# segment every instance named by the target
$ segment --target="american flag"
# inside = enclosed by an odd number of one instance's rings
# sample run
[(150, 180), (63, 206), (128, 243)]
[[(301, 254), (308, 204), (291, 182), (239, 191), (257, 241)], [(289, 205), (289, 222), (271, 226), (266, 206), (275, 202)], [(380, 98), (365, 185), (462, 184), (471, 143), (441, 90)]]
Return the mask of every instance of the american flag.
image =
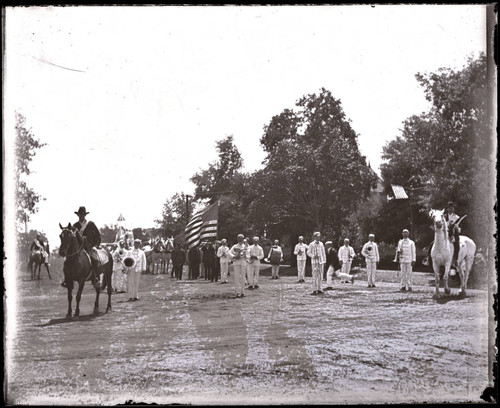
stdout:
[(185, 229), (185, 241), (188, 248), (189, 249), (196, 246), (201, 242), (205, 240), (215, 240), (217, 236), (218, 218), (218, 202), (215, 203), (200, 211), (194, 214), (191, 218)]

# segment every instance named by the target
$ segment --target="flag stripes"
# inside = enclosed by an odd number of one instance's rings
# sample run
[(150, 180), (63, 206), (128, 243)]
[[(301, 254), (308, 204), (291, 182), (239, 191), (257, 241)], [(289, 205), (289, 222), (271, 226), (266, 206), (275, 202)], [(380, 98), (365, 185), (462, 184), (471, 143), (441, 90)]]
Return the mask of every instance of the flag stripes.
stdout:
[(214, 241), (217, 235), (218, 217), (218, 201), (205, 209), (194, 214), (186, 226), (185, 231), (185, 241), (188, 248), (189, 249), (198, 245), (202, 241), (208, 239)]

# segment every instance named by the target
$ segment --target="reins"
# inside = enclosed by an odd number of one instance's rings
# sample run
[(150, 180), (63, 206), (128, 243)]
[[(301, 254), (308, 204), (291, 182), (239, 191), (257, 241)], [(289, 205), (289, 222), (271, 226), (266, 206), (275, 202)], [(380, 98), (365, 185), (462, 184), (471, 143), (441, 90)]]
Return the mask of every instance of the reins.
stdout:
[[(83, 245), (84, 241), (82, 238), (82, 242), (78, 250), (77, 249), (74, 253), (70, 254), (67, 255), (66, 258), (67, 259), (71, 258), (80, 253), (83, 248)], [(64, 230), (67, 231), (71, 234), (71, 235), (76, 237), (76, 235), (71, 231), (67, 229)]]

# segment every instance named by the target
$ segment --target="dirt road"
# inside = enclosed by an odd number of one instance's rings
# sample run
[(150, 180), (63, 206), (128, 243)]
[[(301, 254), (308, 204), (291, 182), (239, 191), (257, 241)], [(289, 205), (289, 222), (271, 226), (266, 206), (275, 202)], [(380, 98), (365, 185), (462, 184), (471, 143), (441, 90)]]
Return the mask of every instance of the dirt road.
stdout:
[(66, 320), (67, 292), (59, 286), (62, 260), (54, 259), (52, 263), (53, 281), (44, 276), (42, 281), (34, 282), (23, 272), (17, 283), (16, 329), (10, 338), (7, 402), (14, 404), (122, 404), (128, 401), (165, 404), (169, 403), (198, 404), (321, 404), (404, 402), (481, 402), (480, 395), (488, 384), (487, 291), (471, 289), (465, 299), (450, 297), (435, 301), (428, 274), (419, 274), (413, 293), (401, 293), (392, 273), (379, 274), (383, 281), (374, 288), (366, 288), (366, 281), (360, 280), (351, 285), (335, 282), (335, 290), (320, 296), (311, 296), (310, 277), (306, 284), (297, 284), (295, 276), (287, 276), (275, 281), (261, 275), (259, 290), (246, 290), (244, 299), (235, 298), (231, 275), (229, 284), (177, 281), (166, 275), (141, 275), (139, 302), (129, 302), (126, 294), (114, 294), (112, 300), (113, 310), (105, 315), (105, 296), (101, 296), (100, 315), (92, 315), (95, 292), (87, 285), (83, 291), (80, 319)]

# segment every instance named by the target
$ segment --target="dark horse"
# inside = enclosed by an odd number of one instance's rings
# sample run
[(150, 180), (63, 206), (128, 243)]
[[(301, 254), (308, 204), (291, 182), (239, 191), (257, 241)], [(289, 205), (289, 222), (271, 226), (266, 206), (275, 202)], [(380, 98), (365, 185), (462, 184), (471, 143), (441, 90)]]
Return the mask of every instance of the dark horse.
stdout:
[[(84, 244), (82, 236), (69, 224), (65, 229), (59, 224), (62, 231), (60, 235), (61, 243), (59, 250), (61, 256), (66, 258), (63, 266), (64, 278), (68, 292), (68, 311), (66, 317), (70, 318), (72, 314), (72, 293), (74, 282), (78, 282), (78, 289), (76, 297), (76, 302), (75, 317), (79, 317), (79, 305), (85, 281), (91, 280), (91, 263), (90, 256), (84, 248)], [(106, 312), (111, 309), (111, 299), (112, 289), (111, 280), (113, 268), (113, 260), (112, 255), (106, 251), (108, 262), (98, 267), (97, 276), (103, 275), (103, 286), (102, 291), (107, 285), (108, 301)], [(94, 307), (94, 314), (98, 314), (99, 304), (100, 289), (98, 280), (94, 286), (96, 293), (96, 297)]]
[[(31, 273), (31, 280), (35, 280), (36, 273), (38, 269), (38, 280), (40, 280), (40, 271), (43, 263), (44, 264), (48, 273), (49, 279), (51, 279), (47, 258), (44, 262), (41, 250), (35, 250), (30, 253), (28, 267)], [(45, 248), (47, 254), (49, 253), (46, 246)]]

